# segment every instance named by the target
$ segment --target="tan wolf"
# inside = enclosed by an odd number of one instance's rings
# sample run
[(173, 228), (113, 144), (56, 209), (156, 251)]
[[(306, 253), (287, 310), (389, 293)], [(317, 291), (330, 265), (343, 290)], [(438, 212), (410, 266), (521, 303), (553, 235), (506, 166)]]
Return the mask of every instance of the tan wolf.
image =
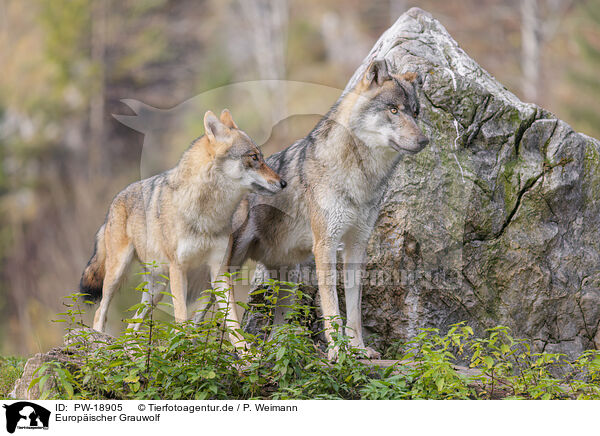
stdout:
[(269, 198), (259, 193), (250, 195), (242, 201), (235, 214), (229, 266), (233, 269), (240, 268), (248, 257), (262, 263), (269, 270), (302, 263), (314, 252), (321, 305), (329, 348), (329, 359), (336, 359), (338, 351), (332, 344), (332, 321), (341, 323), (336, 286), (336, 250), (343, 243), (343, 254), (347, 321), (345, 331), (354, 347), (364, 350), (370, 358), (376, 358), (378, 353), (364, 345), (361, 318), (361, 276), (366, 254), (366, 245), (375, 223), (388, 180), (401, 157), (421, 151), (429, 142), (416, 123), (420, 108), (416, 92), (417, 74), (394, 75), (390, 73), (383, 59), (371, 63), (354, 89), (344, 94), (306, 137), (267, 159), (268, 164), (287, 180), (289, 186), (287, 190)]
[[(237, 127), (228, 110), (224, 110), (219, 120), (210, 110), (204, 116), (205, 135), (195, 140), (184, 153), (176, 166), (168, 171), (131, 184), (117, 195), (110, 206), (106, 220), (97, 233), (94, 252), (83, 273), (80, 285), (81, 292), (89, 294), (92, 300), (102, 299), (94, 317), (94, 329), (104, 331), (110, 302), (134, 256), (143, 263), (154, 262), (160, 266), (149, 271), (149, 291), (143, 294), (143, 301), (155, 306), (163, 295), (155, 289), (160, 275), (168, 272), (171, 292), (174, 298), (174, 310), (176, 322), (187, 320), (186, 296), (188, 284), (187, 272), (204, 264), (209, 266), (214, 287), (219, 287), (215, 280), (220, 274), (228, 248), (232, 215), (240, 200), (250, 191), (271, 195), (280, 192), (287, 184), (266, 164), (260, 150), (248, 135)], [(226, 294), (230, 301), (221, 304), (231, 309), (228, 318), (231, 327), (239, 328), (233, 292), (229, 289)], [(136, 313), (136, 318), (146, 316), (148, 305)], [(139, 328), (139, 323), (129, 326)]]

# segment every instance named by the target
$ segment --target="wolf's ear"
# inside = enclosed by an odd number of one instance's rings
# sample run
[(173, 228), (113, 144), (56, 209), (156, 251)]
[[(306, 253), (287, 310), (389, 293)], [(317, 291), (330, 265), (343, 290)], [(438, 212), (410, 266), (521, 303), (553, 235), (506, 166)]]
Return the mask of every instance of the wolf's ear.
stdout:
[(229, 128), (220, 121), (215, 115), (212, 111), (207, 111), (204, 117), (204, 121), (205, 133), (210, 142), (222, 141), (228, 136), (229, 132)]
[(234, 121), (230, 112), (228, 109), (223, 109), (223, 110), (220, 116), (220, 121), (224, 124), (230, 128), (238, 129), (238, 127)]
[(375, 84), (381, 86), (386, 80), (390, 80), (390, 76), (387, 65), (385, 59), (381, 59), (377, 60), (374, 60), (367, 68), (363, 77), (363, 81), (367, 86), (371, 86)]

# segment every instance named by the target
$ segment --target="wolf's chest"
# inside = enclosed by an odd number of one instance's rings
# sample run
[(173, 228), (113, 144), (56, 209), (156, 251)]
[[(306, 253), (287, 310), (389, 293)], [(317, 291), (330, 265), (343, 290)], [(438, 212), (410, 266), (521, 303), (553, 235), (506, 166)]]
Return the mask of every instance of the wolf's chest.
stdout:
[(206, 264), (210, 264), (218, 257), (224, 257), (228, 240), (227, 236), (189, 236), (182, 238), (177, 241), (176, 256), (179, 263), (191, 266), (198, 266)]

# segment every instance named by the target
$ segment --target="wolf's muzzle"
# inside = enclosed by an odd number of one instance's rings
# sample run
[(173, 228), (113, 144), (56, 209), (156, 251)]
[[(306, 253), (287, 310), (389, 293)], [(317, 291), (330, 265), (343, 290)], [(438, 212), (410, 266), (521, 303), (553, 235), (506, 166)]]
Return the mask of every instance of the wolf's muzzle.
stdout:
[(267, 186), (256, 183), (252, 183), (252, 190), (257, 193), (265, 195), (272, 195), (277, 193), (281, 191), (288, 183), (281, 181), (284, 183), (269, 183)]
[(429, 139), (425, 136), (424, 135), (420, 137), (417, 142), (421, 150), (427, 146), (429, 142)]

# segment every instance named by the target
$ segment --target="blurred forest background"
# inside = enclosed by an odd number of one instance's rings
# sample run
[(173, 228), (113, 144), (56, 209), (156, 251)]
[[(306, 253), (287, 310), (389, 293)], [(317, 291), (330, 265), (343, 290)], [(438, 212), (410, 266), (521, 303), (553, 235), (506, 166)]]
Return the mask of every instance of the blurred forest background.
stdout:
[[(350, 0), (343, 3), (331, 0), (64, 0), (0, 0), (0, 273), (0, 354), (26, 354), (44, 350), (60, 341), (63, 325), (50, 322), (62, 308), (62, 297), (76, 290), (81, 272), (91, 254), (95, 232), (102, 223), (111, 198), (126, 185), (140, 178), (140, 161), (145, 135), (120, 123), (112, 114), (135, 115), (121, 100), (130, 98), (160, 109), (169, 109), (196, 95), (221, 86), (247, 80), (286, 79), (330, 86), (342, 89), (378, 37), (406, 10), (415, 5), (432, 13), (471, 56), (521, 99), (538, 103), (583, 132), (600, 138), (600, 0), (470, 0), (454, 1)], [(178, 146), (164, 148), (165, 161), (174, 162), (191, 140), (203, 133), (202, 118), (205, 109), (219, 111), (225, 106), (216, 99), (211, 107), (201, 108), (186, 122), (161, 125), (158, 136)], [(264, 149), (266, 156), (306, 134), (317, 119), (315, 115), (276, 128)], [(113, 330), (122, 328), (123, 308), (140, 298), (132, 292), (122, 292), (110, 318)], [(284, 109), (272, 104), (271, 113), (249, 111), (238, 124), (245, 130)], [(322, 96), (328, 107), (337, 95)]]

